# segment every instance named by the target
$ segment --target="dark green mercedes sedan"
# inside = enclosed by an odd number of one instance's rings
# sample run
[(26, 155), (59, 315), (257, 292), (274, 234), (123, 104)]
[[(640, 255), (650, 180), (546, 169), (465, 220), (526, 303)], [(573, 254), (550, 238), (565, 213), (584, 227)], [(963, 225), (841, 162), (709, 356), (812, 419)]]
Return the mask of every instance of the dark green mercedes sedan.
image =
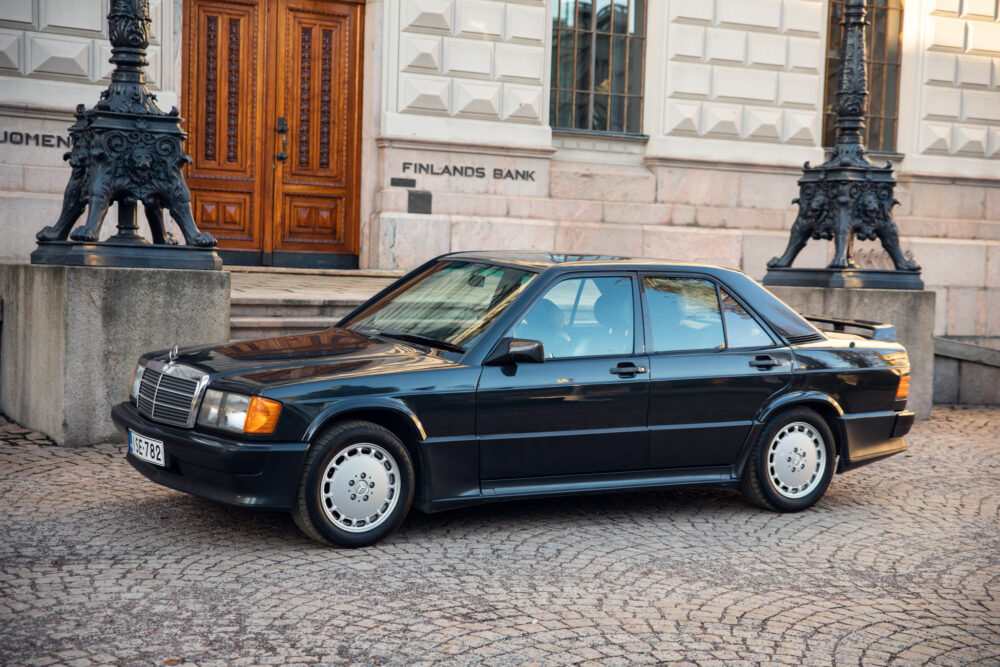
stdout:
[(427, 512), (516, 498), (685, 486), (739, 488), (752, 503), (768, 510), (790, 512), (808, 508), (823, 496), (834, 474), (901, 451), (915, 415), (905, 409), (909, 386), (909, 360), (890, 325), (816, 317), (820, 330), (743, 273), (719, 267), (641, 259), (502, 252), (464, 252), (435, 257), (375, 296), (331, 329), (315, 333), (151, 353), (137, 362), (128, 401), (114, 407), (112, 417), (129, 439), (128, 461), (151, 481), (228, 504), (288, 511), (307, 536), (345, 548), (371, 545), (399, 526), (413, 505)]

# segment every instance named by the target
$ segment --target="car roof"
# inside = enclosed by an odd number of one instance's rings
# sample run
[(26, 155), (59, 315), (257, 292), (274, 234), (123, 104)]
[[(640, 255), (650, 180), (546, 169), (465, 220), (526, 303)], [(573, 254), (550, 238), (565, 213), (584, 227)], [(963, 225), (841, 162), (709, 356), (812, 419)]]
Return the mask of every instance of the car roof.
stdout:
[(717, 271), (740, 271), (715, 265), (659, 259), (605, 255), (547, 253), (534, 251), (467, 251), (451, 253), (441, 256), (440, 259), (477, 261), (504, 264), (539, 270), (562, 267), (568, 268), (581, 267), (593, 268), (674, 269), (691, 269)]

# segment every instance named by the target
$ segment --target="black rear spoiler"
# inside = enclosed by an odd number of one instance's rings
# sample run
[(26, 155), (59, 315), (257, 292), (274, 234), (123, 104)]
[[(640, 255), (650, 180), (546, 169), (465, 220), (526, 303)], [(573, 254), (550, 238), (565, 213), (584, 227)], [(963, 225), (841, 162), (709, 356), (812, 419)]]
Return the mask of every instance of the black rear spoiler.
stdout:
[[(825, 330), (841, 333), (855, 333), (871, 340), (890, 342), (897, 342), (894, 325), (862, 320), (803, 315), (805, 319), (811, 322), (820, 323), (831, 325), (832, 329)], [(867, 333), (846, 330), (850, 328), (862, 330)]]

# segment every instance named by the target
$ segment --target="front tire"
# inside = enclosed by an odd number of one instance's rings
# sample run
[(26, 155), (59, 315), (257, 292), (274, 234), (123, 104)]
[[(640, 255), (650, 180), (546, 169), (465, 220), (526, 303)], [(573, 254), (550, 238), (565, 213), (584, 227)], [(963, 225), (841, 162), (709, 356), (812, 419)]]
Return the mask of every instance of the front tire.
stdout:
[(835, 453), (833, 435), (824, 419), (813, 410), (802, 406), (781, 412), (769, 421), (758, 437), (742, 475), (740, 488), (745, 497), (756, 505), (773, 511), (792, 512), (804, 510), (817, 502), (828, 488), (834, 471)]
[(317, 438), (310, 448), (303, 467), (292, 515), (297, 526), (308, 536), (317, 541), (342, 547), (355, 548), (374, 544), (388, 535), (402, 522), (411, 507), (414, 489), (414, 471), (412, 462), (404, 445), (392, 432), (371, 422), (349, 421), (337, 425)]

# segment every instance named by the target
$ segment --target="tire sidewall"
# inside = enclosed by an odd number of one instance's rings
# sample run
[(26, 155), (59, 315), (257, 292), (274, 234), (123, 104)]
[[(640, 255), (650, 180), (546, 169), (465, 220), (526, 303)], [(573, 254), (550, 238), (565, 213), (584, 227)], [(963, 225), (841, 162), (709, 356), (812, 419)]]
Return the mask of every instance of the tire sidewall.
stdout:
[[(836, 462), (836, 454), (833, 435), (825, 420), (815, 411), (805, 407), (790, 409), (782, 412), (771, 419), (761, 434), (754, 453), (756, 470), (761, 490), (767, 501), (780, 511), (787, 512), (801, 511), (813, 505), (824, 495), (831, 481)], [(824, 441), (826, 464), (820, 483), (812, 492), (800, 498), (789, 498), (779, 493), (773, 488), (768, 471), (768, 451), (771, 441), (779, 431), (792, 422), (805, 422), (815, 428)]]
[[(317, 448), (316, 455), (304, 473), (303, 481), (308, 518), (313, 527), (326, 539), (338, 546), (353, 548), (371, 545), (381, 540), (398, 527), (407, 514), (411, 505), (414, 491), (414, 473), (411, 459), (406, 449), (398, 439), (389, 432), (377, 427), (359, 424), (343, 430), (337, 429), (319, 438), (312, 446)], [(359, 443), (375, 444), (386, 450), (394, 459), (400, 475), (399, 499), (389, 518), (370, 531), (357, 533), (345, 531), (331, 522), (323, 508), (323, 503), (320, 491), (323, 481), (323, 475), (328, 465), (341, 451)]]

